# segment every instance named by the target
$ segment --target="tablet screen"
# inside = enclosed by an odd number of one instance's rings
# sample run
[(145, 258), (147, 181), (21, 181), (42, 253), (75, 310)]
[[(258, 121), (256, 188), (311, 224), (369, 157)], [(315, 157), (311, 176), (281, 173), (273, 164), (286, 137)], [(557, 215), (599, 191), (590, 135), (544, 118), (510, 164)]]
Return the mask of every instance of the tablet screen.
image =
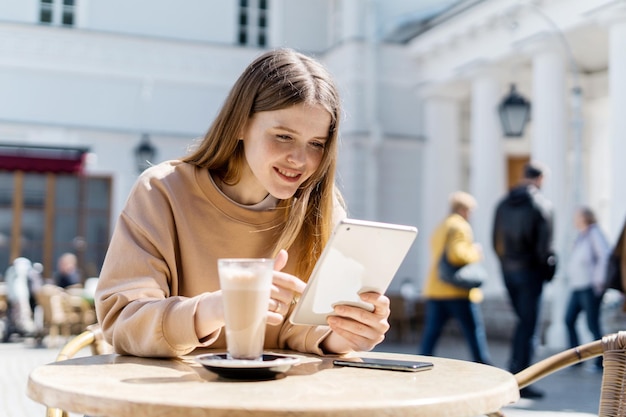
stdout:
[(384, 293), (388, 287), (410, 248), (417, 234), (417, 229), (412, 226), (348, 219), (344, 219), (336, 227), (329, 241), (321, 255), (309, 279), (307, 286), (289, 320), (295, 324), (325, 325), (327, 316), (332, 314), (335, 304), (345, 304), (356, 305), (371, 311), (373, 306), (362, 302), (359, 297), (360, 293), (370, 291)]

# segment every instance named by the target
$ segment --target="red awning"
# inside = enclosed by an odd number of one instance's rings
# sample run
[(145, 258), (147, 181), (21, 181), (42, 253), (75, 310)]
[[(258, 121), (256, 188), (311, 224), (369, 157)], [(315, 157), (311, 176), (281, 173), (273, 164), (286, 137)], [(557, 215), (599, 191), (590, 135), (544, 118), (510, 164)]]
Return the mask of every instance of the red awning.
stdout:
[(0, 144), (0, 170), (11, 171), (40, 172), (69, 173), (82, 173), (84, 165), (84, 158), (88, 151), (88, 148), (76, 148), (44, 146), (16, 145)]

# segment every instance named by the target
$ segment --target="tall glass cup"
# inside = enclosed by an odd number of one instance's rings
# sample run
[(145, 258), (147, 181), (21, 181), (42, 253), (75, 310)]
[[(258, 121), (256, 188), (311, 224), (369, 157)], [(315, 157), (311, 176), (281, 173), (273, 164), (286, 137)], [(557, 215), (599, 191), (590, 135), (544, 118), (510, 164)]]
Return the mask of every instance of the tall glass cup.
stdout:
[(267, 314), (273, 275), (274, 259), (264, 258), (225, 258), (218, 260), (218, 270), (223, 300), (227, 350), (229, 359), (244, 360), (262, 360)]

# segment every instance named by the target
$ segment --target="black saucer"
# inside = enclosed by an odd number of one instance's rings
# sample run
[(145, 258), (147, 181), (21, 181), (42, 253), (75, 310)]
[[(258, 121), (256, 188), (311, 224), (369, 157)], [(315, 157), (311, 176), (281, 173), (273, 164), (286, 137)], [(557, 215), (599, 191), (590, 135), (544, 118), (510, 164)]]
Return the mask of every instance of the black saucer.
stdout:
[(201, 364), (207, 369), (225, 378), (244, 380), (260, 380), (273, 379), (278, 375), (285, 372), (291, 368), (291, 366), (299, 362), (299, 358), (294, 356), (274, 354), (263, 354), (262, 359), (258, 361), (250, 360), (242, 360), (228, 359), (226, 352), (216, 354), (204, 354), (196, 356), (195, 360)]

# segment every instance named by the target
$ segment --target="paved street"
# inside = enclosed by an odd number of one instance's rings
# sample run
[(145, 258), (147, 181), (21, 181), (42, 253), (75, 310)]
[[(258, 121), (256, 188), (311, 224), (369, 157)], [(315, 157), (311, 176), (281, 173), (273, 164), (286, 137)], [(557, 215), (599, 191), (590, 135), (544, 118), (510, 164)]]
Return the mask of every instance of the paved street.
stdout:
[[(8, 343), (0, 344), (0, 368), (2, 372), (0, 376), (0, 417), (45, 417), (45, 407), (29, 399), (25, 394), (28, 376), (31, 370), (40, 365), (54, 361), (59, 348), (38, 348), (28, 341), (23, 343)], [(89, 349), (84, 353), (89, 355)]]
[[(597, 415), (601, 378), (601, 374), (589, 372), (586, 367), (572, 369), (566, 369), (537, 383), (536, 386), (545, 392), (546, 396), (540, 400), (521, 399), (517, 404), (507, 407), (504, 411), (507, 417), (587, 417)], [(45, 408), (27, 398), (25, 394), (28, 375), (32, 369), (40, 365), (54, 361), (59, 348), (37, 348), (27, 342), (0, 344), (0, 406), (0, 417), (45, 417)], [(438, 346), (437, 355), (459, 359), (469, 359), (468, 350), (464, 341), (452, 336), (446, 336)], [(504, 368), (508, 352), (508, 345), (501, 342), (490, 342), (491, 354), (496, 365)], [(403, 343), (385, 342), (378, 350), (412, 353), (416, 351), (416, 343)], [(550, 352), (540, 351), (539, 356), (545, 356)], [(87, 348), (81, 355), (91, 354)], [(72, 417), (80, 417), (73, 414)]]
[[(601, 373), (591, 372), (586, 364), (582, 367), (564, 369), (532, 385), (545, 393), (544, 398), (538, 400), (522, 399), (517, 403), (502, 410), (507, 417), (586, 417), (597, 416), (598, 410), (602, 377)], [(454, 336), (445, 336), (439, 343), (435, 352), (437, 356), (466, 360), (470, 360), (471, 356), (464, 339)], [(509, 353), (509, 347), (508, 342), (489, 340), (489, 347), (494, 365), (505, 369)], [(406, 353), (417, 353), (417, 342), (409, 343), (384, 342), (377, 350), (391, 351)], [(556, 352), (550, 352), (540, 348), (537, 353), (537, 360)]]

